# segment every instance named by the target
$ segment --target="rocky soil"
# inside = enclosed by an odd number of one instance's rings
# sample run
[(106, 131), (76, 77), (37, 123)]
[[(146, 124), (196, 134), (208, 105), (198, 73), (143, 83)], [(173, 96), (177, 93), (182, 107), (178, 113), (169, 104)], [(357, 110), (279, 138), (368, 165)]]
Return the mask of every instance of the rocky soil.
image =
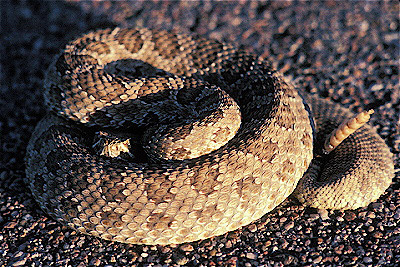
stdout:
[[(245, 1), (208, 2), (204, 1), (141, 1), (123, 2), (101, 1), (0, 1), (0, 8), (0, 192), (0, 266), (261, 266), (395, 266), (400, 260), (400, 192), (399, 188), (400, 168), (400, 149), (399, 26), (399, 4), (395, 1), (275, 1), (271, 2)], [(45, 113), (41, 91), (45, 71), (53, 57), (66, 42), (89, 30), (117, 26), (144, 26), (197, 34), (235, 43), (271, 60), (280, 71), (299, 88), (339, 103), (355, 111), (372, 108), (376, 110), (371, 121), (395, 155), (396, 175), (392, 185), (381, 198), (367, 207), (349, 211), (321, 211), (303, 207), (291, 197), (270, 213), (246, 227), (212, 239), (175, 246), (148, 246), (113, 243), (80, 234), (59, 224), (41, 211), (23, 181), (25, 175), (24, 158), (26, 145), (35, 125)]]

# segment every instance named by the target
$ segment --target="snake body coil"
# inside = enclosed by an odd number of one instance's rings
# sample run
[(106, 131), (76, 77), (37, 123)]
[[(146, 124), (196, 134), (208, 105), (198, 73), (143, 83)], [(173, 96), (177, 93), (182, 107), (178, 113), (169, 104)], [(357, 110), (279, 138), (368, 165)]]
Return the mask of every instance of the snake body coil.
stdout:
[[(191, 36), (144, 29), (121, 29), (117, 28), (91, 32), (70, 43), (50, 66), (45, 83), (45, 98), (51, 112), (38, 124), (27, 148), (27, 181), (34, 196), (44, 210), (59, 221), (84, 233), (119, 242), (149, 244), (167, 244), (188, 242), (220, 235), (248, 224), (275, 208), (294, 191), (298, 198), (309, 205), (330, 208), (357, 208), (377, 199), (390, 184), (394, 172), (390, 152), (381, 138), (367, 125), (355, 132), (326, 157), (313, 160), (313, 135), (319, 141), (352, 114), (335, 104), (309, 96), (302, 96), (272, 68), (268, 62), (226, 43)], [(98, 130), (125, 135), (132, 143), (141, 144), (142, 148), (130, 147), (134, 158), (108, 157), (95, 152), (93, 141)], [(317, 133), (313, 132), (310, 111), (305, 103), (309, 104), (315, 118)], [(310, 170), (298, 183), (309, 166)]]

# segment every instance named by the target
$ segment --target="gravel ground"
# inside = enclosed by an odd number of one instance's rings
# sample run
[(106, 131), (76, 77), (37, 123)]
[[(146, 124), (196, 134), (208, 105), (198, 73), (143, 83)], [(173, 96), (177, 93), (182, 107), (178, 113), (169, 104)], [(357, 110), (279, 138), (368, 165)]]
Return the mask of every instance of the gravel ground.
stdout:
[[(400, 215), (399, 180), (400, 176), (399, 73), (399, 7), (398, 2), (356, 1), (293, 2), (277, 1), (271, 3), (259, 2), (167, 2), (163, 1), (121, 2), (1, 1), (0, 106), (0, 266), (272, 266), (296, 265), (305, 266), (395, 266), (400, 260)], [(145, 26), (154, 28), (175, 29), (181, 32), (192, 32), (221, 40), (234, 42), (270, 59), (280, 71), (300, 88), (340, 103), (356, 111), (372, 108), (376, 110), (371, 122), (386, 141), (395, 155), (396, 175), (392, 185), (381, 198), (367, 207), (351, 211), (321, 211), (303, 207), (290, 198), (276, 209), (251, 225), (219, 237), (177, 246), (142, 246), (113, 243), (82, 235), (60, 225), (41, 211), (23, 182), (25, 148), (34, 126), (45, 113), (41, 91), (44, 73), (52, 58), (63, 45), (74, 37), (89, 30), (117, 25), (124, 26)]]

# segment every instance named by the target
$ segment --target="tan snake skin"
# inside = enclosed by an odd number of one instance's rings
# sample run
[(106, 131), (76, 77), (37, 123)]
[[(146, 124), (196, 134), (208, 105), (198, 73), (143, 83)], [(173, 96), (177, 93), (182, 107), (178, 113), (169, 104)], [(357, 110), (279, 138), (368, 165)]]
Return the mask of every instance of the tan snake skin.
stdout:
[[(34, 196), (42, 208), (55, 219), (83, 233), (114, 241), (139, 244), (167, 244), (188, 242), (220, 235), (248, 224), (275, 208), (292, 193), (309, 166), (309, 170), (294, 193), (301, 201), (314, 207), (352, 209), (367, 205), (378, 198), (388, 187), (394, 174), (393, 162), (388, 147), (372, 128), (366, 125), (354, 133), (327, 156), (319, 156), (326, 135), (352, 114), (335, 104), (307, 95), (303, 97), (272, 68), (268, 62), (226, 43), (186, 35), (143, 29), (121, 29), (117, 28), (91, 32), (68, 44), (50, 67), (45, 83), (45, 99), (51, 112), (38, 124), (27, 148), (27, 182)], [(100, 155), (94, 148), (98, 145), (99, 131), (104, 131), (103, 136), (116, 136), (125, 142), (114, 142), (116, 149), (127, 157), (111, 157), (113, 148), (107, 147), (102, 151), (111, 152)], [(317, 132), (313, 132), (309, 110), (304, 103), (308, 103), (313, 112)]]

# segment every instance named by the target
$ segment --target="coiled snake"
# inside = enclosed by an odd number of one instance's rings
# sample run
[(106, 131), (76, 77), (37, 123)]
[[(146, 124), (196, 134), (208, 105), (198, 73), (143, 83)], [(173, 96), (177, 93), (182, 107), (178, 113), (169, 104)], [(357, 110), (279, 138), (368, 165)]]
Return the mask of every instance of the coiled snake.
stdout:
[[(124, 29), (116, 28), (91, 32), (68, 44), (50, 67), (45, 81), (44, 96), (50, 112), (36, 127), (27, 149), (27, 182), (35, 198), (44, 210), (59, 221), (84, 233), (119, 242), (146, 244), (167, 244), (188, 242), (220, 235), (248, 224), (275, 208), (294, 191), (299, 200), (314, 207), (341, 209), (352, 209), (367, 205), (378, 198), (390, 184), (394, 173), (391, 155), (387, 146), (371, 127), (365, 125), (346, 138), (341, 135), (348, 130), (361, 126), (360, 117), (369, 117), (366, 113), (346, 123), (353, 114), (336, 104), (307, 95), (302, 96), (275, 71), (267, 61), (229, 44), (187, 35), (141, 29)], [(345, 124), (332, 138), (345, 139), (329, 155), (321, 154), (324, 138), (344, 120)]]

